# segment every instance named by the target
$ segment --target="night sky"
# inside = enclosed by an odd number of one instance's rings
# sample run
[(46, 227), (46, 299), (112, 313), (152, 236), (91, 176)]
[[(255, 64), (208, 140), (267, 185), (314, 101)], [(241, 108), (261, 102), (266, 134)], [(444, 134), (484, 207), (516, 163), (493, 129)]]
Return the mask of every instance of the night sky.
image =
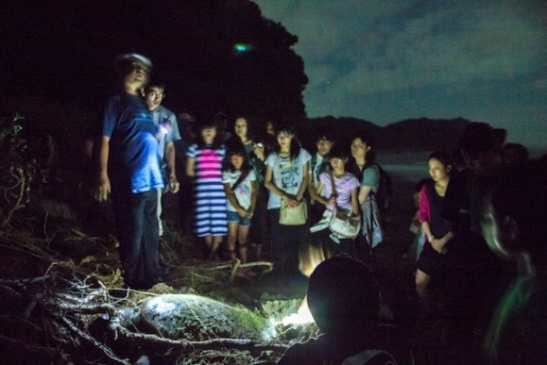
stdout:
[(361, 118), (382, 125), (409, 118), (450, 118), (461, 117), (476, 121), (485, 121), (508, 130), (508, 141), (524, 143), (528, 146), (547, 147), (547, 1), (487, 1), (347, 0), (341, 2), (328, 0), (256, 0), (265, 17), (280, 23), (299, 39), (294, 49), (304, 60), (309, 83), (303, 95), (308, 117), (332, 116)]

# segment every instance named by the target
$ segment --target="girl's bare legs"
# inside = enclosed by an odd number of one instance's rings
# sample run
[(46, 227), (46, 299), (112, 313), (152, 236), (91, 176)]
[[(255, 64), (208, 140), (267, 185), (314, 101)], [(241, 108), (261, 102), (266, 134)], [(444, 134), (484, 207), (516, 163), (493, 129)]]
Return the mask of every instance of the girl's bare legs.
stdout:
[(238, 239), (239, 243), (239, 252), (240, 258), (242, 263), (246, 263), (248, 260), (248, 247), (247, 249), (250, 226), (239, 225)]
[(426, 318), (434, 312), (434, 307), (431, 298), (430, 292), (428, 288), (432, 277), (419, 269), (417, 269), (416, 274), (415, 281), (416, 289), (419, 299), (419, 312), (418, 314), (419, 318)]
[(203, 237), (206, 247), (207, 251), (206, 255), (208, 260), (217, 260), (219, 259), (218, 254), (218, 250), (222, 241), (223, 236), (216, 236), (208, 235)]
[(430, 276), (419, 269), (418, 270), (417, 268), (415, 281), (416, 289), (418, 296), (421, 302), (426, 303), (427, 303), (429, 299), (428, 290), (428, 286), (431, 278)]
[(231, 260), (233, 261), (237, 260), (236, 246), (238, 238), (238, 232), (239, 224), (237, 223), (230, 223), (229, 222), (228, 227), (227, 249)]
[(205, 255), (204, 255), (206, 259), (210, 259), (211, 257), (212, 241), (212, 237), (211, 235), (207, 235), (207, 236), (202, 237), (203, 241), (205, 244)]
[(219, 248), (222, 242), (224, 236), (212, 236), (212, 242), (210, 255), (210, 259), (215, 261), (219, 260), (218, 251)]

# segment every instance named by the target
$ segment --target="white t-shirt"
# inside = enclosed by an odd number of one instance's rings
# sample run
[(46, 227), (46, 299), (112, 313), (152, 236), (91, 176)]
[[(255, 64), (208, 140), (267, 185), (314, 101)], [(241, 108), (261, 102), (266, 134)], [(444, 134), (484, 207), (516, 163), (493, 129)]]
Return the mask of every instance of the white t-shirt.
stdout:
[[(305, 149), (301, 148), (299, 154), (293, 161), (289, 157), (285, 158), (278, 157), (277, 152), (272, 152), (267, 158), (265, 162), (266, 165), (272, 167), (272, 181), (275, 185), (286, 193), (296, 196), (303, 180), (303, 171), (302, 166), (311, 160), (311, 156)], [(276, 209), (280, 207), (280, 196), (271, 192), (270, 191), (268, 202), (267, 209)]]
[[(252, 186), (251, 182), (256, 180), (256, 176), (253, 170), (251, 170), (242, 182), (238, 184), (233, 192), (240, 206), (245, 209), (248, 209), (251, 205)], [(222, 176), (222, 180), (223, 184), (229, 183), (231, 188), (239, 178), (241, 174), (241, 171), (223, 171)], [(227, 200), (227, 210), (230, 211), (235, 212), (236, 210), (229, 200)]]

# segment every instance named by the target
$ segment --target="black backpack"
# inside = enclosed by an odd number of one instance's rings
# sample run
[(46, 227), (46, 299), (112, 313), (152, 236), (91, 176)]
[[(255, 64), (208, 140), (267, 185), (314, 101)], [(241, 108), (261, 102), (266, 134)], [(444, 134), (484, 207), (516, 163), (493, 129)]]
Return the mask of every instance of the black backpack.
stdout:
[(378, 168), (379, 172), (379, 185), (378, 190), (375, 194), (376, 199), (380, 212), (384, 212), (388, 210), (391, 205), (393, 198), (392, 180), (388, 173), (377, 163), (373, 163), (364, 167), (366, 168), (375, 164)]

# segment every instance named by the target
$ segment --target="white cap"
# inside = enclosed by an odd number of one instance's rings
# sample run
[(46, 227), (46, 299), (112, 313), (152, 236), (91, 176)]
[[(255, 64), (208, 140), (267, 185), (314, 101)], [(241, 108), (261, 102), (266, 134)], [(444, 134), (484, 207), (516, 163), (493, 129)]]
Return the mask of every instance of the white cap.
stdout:
[(153, 65), (150, 59), (140, 54), (136, 53), (125, 53), (118, 55), (115, 59), (115, 64), (118, 65), (123, 62), (137, 61), (141, 63), (150, 69), (154, 66)]

